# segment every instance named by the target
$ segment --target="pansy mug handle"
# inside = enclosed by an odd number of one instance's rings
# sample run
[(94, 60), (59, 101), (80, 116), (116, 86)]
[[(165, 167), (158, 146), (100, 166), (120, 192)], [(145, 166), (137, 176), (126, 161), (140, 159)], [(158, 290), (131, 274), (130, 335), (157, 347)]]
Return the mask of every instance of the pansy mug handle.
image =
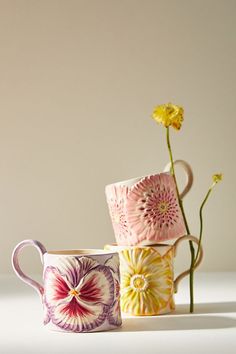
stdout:
[(41, 261), (43, 264), (43, 256), (46, 252), (46, 248), (38, 241), (28, 239), (30, 240), (25, 240), (19, 243), (14, 249), (12, 255), (12, 265), (15, 272), (18, 277), (24, 282), (31, 286), (37, 291), (41, 298), (42, 294), (43, 296), (44, 289), (42, 285), (41, 285), (36, 281), (26, 275), (21, 269), (19, 263), (19, 254), (21, 250), (25, 247), (30, 246), (34, 246), (38, 251), (40, 255)]
[[(174, 257), (175, 257), (177, 253), (177, 249), (179, 245), (182, 241), (192, 241), (198, 245), (199, 245), (199, 241), (197, 237), (190, 235), (186, 235), (188, 236), (183, 236), (176, 240), (173, 246), (174, 250)], [(190, 269), (189, 269), (179, 274), (174, 281), (174, 292), (176, 293), (178, 290), (178, 285), (181, 280), (190, 273)], [(203, 249), (201, 245), (200, 248), (199, 256), (194, 266), (194, 269), (196, 269), (200, 264), (202, 260), (203, 256)]]
[[(182, 160), (175, 160), (174, 163), (174, 165), (178, 165), (182, 167), (184, 169), (186, 176), (186, 185), (184, 189), (180, 194), (180, 198), (183, 199), (186, 194), (188, 193), (192, 186), (193, 182), (193, 174), (192, 170), (190, 166), (186, 161)], [(169, 163), (165, 166), (164, 171), (165, 172), (170, 172), (171, 167), (171, 163)]]

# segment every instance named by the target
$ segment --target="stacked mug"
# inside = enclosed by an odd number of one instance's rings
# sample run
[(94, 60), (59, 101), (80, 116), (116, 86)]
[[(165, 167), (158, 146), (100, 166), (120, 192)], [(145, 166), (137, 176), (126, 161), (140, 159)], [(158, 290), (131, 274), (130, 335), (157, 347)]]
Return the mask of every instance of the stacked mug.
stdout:
[[(175, 182), (173, 177), (170, 173), (170, 164), (168, 164), (162, 173), (128, 180), (108, 185), (105, 190), (110, 215), (117, 243), (104, 246), (106, 250), (118, 252), (120, 257), (121, 291), (121, 311), (130, 315), (149, 316), (168, 313), (175, 309), (174, 294), (177, 290), (178, 284), (181, 279), (190, 273), (188, 269), (174, 279), (174, 267), (173, 262), (179, 244), (183, 241), (192, 241), (198, 245), (198, 238), (188, 235), (185, 227), (184, 218), (179, 204)], [(179, 165), (184, 169), (186, 176), (186, 186), (180, 195), (181, 199), (186, 195), (192, 186), (193, 176), (190, 166), (184, 160), (177, 160), (174, 165)], [(195, 267), (201, 262), (203, 253), (200, 247), (200, 255)], [(169, 242), (176, 238), (174, 244)]]
[[(179, 243), (185, 240), (190, 240), (198, 244), (198, 239), (193, 236), (184, 236), (186, 232), (183, 216), (178, 201), (175, 181), (169, 171), (170, 166), (162, 173), (129, 180), (106, 186), (106, 196), (117, 244), (106, 245), (104, 249), (59, 250), (47, 251), (43, 244), (35, 240), (25, 240), (19, 243), (15, 248), (12, 255), (12, 262), (13, 268), (19, 278), (37, 291), (42, 301), (44, 313), (44, 324), (50, 329), (68, 332), (88, 332), (110, 330), (118, 327), (122, 324), (121, 311), (133, 315), (142, 315), (146, 316), (163, 314), (172, 311), (175, 307), (173, 295), (177, 290), (178, 282), (190, 272), (187, 270), (174, 279), (173, 262)], [(19, 254), (26, 246), (34, 246), (39, 252), (43, 266), (43, 284), (41, 285), (23, 272), (19, 263)], [(193, 181), (191, 168), (186, 162), (179, 160), (175, 162), (184, 168), (187, 178), (186, 186), (180, 196), (184, 197), (191, 187)], [(177, 239), (173, 245), (162, 241)], [(202, 248), (200, 254), (196, 267), (202, 261)]]

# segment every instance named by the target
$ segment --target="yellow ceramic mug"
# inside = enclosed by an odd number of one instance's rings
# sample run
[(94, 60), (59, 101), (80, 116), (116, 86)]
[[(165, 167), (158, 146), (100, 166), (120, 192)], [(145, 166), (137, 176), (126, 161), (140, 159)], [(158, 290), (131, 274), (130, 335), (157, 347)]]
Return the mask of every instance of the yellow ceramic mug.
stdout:
[[(177, 290), (179, 281), (190, 272), (187, 270), (174, 279), (173, 260), (176, 255), (176, 251), (179, 244), (185, 240), (190, 240), (198, 244), (198, 239), (193, 236), (182, 236), (173, 245), (163, 244), (158, 244), (150, 246), (135, 246), (131, 247), (123, 246), (117, 246), (116, 244), (106, 245), (104, 249), (111, 251), (119, 252), (120, 260), (121, 286), (121, 310), (125, 313), (132, 315), (138, 315), (145, 316), (158, 315), (168, 313), (175, 309), (174, 294)], [(200, 248), (200, 254), (197, 262), (195, 268), (200, 264), (203, 254), (202, 248)]]

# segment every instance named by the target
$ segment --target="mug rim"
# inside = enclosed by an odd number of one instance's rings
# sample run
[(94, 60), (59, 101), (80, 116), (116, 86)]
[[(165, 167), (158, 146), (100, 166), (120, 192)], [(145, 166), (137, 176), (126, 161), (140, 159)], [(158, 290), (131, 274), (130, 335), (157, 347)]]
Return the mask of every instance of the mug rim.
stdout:
[(51, 250), (47, 251), (44, 255), (57, 256), (95, 256), (110, 255), (119, 254), (115, 251), (113, 251), (101, 249), (63, 249), (61, 250)]
[(113, 186), (113, 185), (118, 186), (124, 186), (128, 185), (132, 182), (134, 184), (141, 180), (142, 179), (147, 177), (160, 175), (162, 174), (166, 174), (171, 176), (170, 172), (168, 171), (163, 171), (165, 172), (156, 173), (152, 173), (145, 175), (137, 177), (135, 177), (128, 179), (116, 182), (107, 184), (106, 187)]
[(165, 243), (158, 243), (146, 245), (139, 245), (139, 244), (131, 246), (127, 245), (119, 245), (116, 243), (111, 243), (109, 244), (105, 244), (104, 248), (105, 247), (109, 247), (110, 246), (118, 249), (119, 248), (125, 249), (130, 248), (128, 249), (133, 248), (131, 249), (136, 248), (145, 248), (160, 247), (158, 246), (163, 247), (172, 247), (173, 245)]

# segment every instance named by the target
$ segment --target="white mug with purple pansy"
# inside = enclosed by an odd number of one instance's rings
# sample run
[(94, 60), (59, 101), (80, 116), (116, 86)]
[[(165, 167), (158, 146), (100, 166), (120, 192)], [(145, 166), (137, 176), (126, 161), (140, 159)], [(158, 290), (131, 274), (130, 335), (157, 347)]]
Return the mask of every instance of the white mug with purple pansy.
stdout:
[[(14, 250), (12, 256), (12, 264), (15, 272), (20, 279), (34, 288), (39, 294), (43, 304), (44, 314), (44, 324), (50, 329), (68, 332), (85, 332), (104, 331), (116, 328), (121, 326), (120, 299), (120, 289), (119, 258), (118, 253), (114, 252), (93, 249), (87, 250), (76, 250), (46, 251), (45, 247), (38, 241), (32, 240), (24, 240), (17, 245)], [(43, 286), (23, 273), (20, 267), (18, 257), (21, 250), (27, 246), (32, 246), (36, 247), (40, 254), (44, 269), (43, 272)]]
[[(105, 189), (106, 198), (113, 227), (118, 246), (152, 245), (164, 241), (180, 237), (186, 234), (186, 230), (183, 215), (181, 211), (177, 196), (176, 185), (173, 177), (170, 173), (170, 163), (165, 168), (163, 173), (145, 176), (107, 185)], [(182, 160), (176, 160), (173, 164), (179, 165), (184, 169), (186, 176), (186, 185), (180, 195), (181, 200), (187, 194), (191, 187), (193, 182), (193, 174), (190, 165), (186, 162)]]

